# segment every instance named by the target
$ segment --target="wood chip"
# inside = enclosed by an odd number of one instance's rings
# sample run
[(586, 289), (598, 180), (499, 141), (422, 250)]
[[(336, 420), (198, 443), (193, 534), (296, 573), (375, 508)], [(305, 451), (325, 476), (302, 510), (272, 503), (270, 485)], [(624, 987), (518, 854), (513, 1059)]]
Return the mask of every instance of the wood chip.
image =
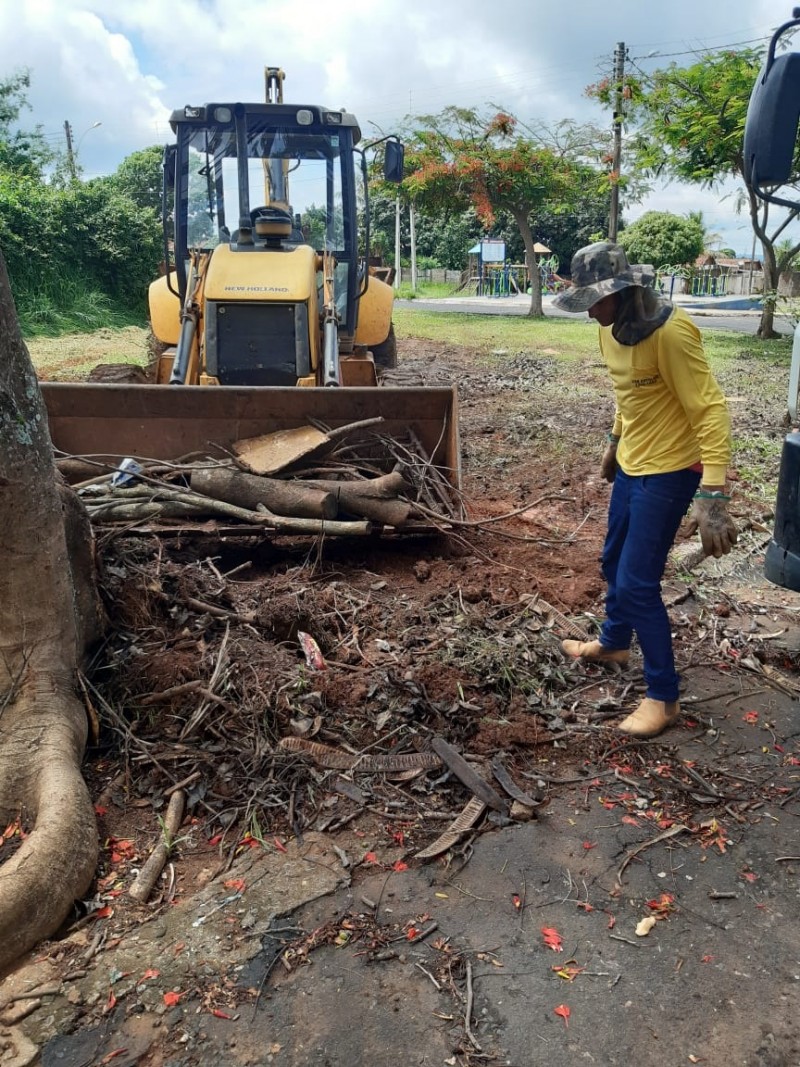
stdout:
[(504, 814), (508, 814), (508, 805), (485, 779), (481, 778), (467, 763), (459, 753), (441, 737), (435, 736), (431, 743), (433, 750), (458, 778), (478, 797), (488, 806)]

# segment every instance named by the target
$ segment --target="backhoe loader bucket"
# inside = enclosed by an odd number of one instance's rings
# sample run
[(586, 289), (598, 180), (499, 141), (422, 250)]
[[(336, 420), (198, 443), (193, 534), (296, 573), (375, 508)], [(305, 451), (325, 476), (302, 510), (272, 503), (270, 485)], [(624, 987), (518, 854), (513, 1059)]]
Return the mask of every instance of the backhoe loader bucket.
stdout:
[(456, 389), (452, 388), (275, 388), (168, 386), (79, 383), (42, 383), (41, 389), (47, 407), (51, 436), (57, 456), (87, 457), (116, 466), (123, 457), (160, 461), (203, 455), (219, 459), (230, 455), (235, 442), (314, 423), (332, 429), (365, 420), (383, 419), (363, 434), (363, 445), (376, 465), (388, 470), (407, 453), (414, 464), (430, 462), (442, 473), (438, 483), (445, 485), (457, 514), (460, 482), (460, 456)]

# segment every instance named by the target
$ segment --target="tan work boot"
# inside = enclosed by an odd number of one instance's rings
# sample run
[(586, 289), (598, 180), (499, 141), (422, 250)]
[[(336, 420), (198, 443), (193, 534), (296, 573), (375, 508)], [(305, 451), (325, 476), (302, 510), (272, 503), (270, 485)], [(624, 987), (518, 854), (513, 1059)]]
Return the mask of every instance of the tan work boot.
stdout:
[(563, 640), (561, 644), (562, 651), (571, 657), (594, 662), (616, 664), (623, 666), (627, 664), (629, 657), (629, 649), (611, 649), (604, 646), (597, 640), (586, 642), (575, 640)]
[(676, 721), (680, 714), (680, 706), (678, 702), (667, 702), (645, 697), (637, 709), (616, 726), (617, 729), (631, 736), (644, 738), (656, 736)]

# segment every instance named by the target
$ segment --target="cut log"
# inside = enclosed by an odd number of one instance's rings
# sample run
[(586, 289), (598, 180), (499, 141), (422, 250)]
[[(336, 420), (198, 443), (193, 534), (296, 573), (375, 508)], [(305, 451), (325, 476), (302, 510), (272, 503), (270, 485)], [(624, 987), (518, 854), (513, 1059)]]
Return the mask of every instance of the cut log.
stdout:
[(339, 512), (370, 519), (374, 522), (399, 528), (406, 525), (413, 513), (413, 504), (398, 498), (398, 494), (411, 488), (398, 471), (371, 479), (339, 481), (331, 479), (318, 479), (304, 480), (302, 484), (329, 492), (335, 496)]
[(81, 481), (91, 480), (103, 474), (105, 469), (102, 465), (76, 457), (63, 457), (55, 461), (57, 469), (67, 483), (71, 485)]
[(396, 499), (382, 499), (365, 496), (350, 490), (340, 489), (335, 496), (339, 513), (343, 513), (369, 519), (374, 522), (398, 528), (405, 526), (411, 516), (413, 507), (409, 502)]
[(341, 490), (351, 491), (363, 497), (386, 499), (396, 499), (399, 494), (411, 490), (409, 484), (400, 472), (393, 472), (388, 474), (369, 479), (349, 480), (319, 479), (303, 479), (301, 484), (330, 492), (337, 492)]
[(194, 470), (191, 476), (191, 489), (216, 500), (220, 500), (254, 511), (260, 503), (274, 514), (288, 517), (333, 519), (337, 513), (337, 503), (332, 493), (294, 481), (283, 481), (244, 473), (226, 468)]

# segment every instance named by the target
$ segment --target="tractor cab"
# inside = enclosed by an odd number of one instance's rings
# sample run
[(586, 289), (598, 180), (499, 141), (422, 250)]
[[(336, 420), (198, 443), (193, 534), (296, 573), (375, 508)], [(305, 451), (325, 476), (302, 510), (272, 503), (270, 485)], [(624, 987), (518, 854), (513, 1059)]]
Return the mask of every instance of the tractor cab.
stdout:
[[(150, 287), (151, 322), (156, 339), (176, 349), (157, 374), (159, 382), (250, 386), (375, 384), (372, 357), (391, 337), (392, 290), (369, 275), (368, 225), (359, 235), (359, 212), (368, 219), (367, 163), (358, 122), (352, 114), (315, 105), (291, 105), (283, 102), (283, 71), (266, 68), (266, 103), (211, 103), (174, 110), (169, 121), (176, 141), (165, 149), (163, 199), (166, 275)], [(402, 180), (403, 147), (394, 139), (384, 138), (384, 178), (396, 182)], [(344, 357), (352, 357), (352, 365), (343, 367)]]

